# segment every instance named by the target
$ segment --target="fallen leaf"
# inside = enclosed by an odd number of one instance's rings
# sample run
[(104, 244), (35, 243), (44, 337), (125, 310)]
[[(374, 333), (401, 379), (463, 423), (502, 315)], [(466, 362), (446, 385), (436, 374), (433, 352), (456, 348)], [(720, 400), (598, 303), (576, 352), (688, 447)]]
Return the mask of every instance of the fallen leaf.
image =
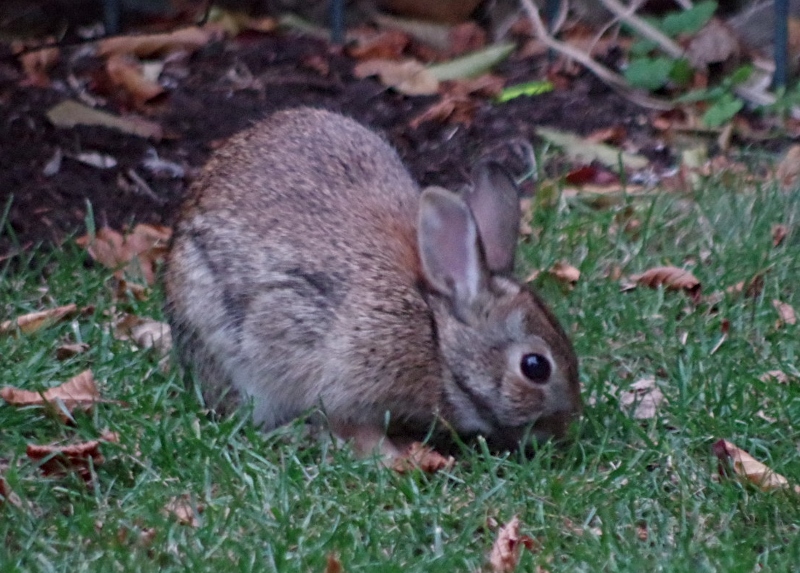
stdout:
[(131, 233), (126, 236), (108, 227), (100, 228), (94, 237), (85, 235), (76, 239), (78, 245), (88, 250), (90, 256), (102, 265), (115, 270), (115, 276), (121, 278), (125, 274), (136, 276), (140, 275), (149, 284), (155, 283), (156, 265), (165, 257), (171, 232), (169, 228), (161, 226), (144, 224), (137, 224)]
[(0, 395), (8, 404), (16, 406), (46, 406), (65, 422), (70, 421), (72, 412), (77, 409), (84, 411), (89, 411), (95, 403), (102, 401), (93, 376), (92, 370), (86, 370), (60, 385), (43, 392), (37, 392), (20, 389), (10, 386), (6, 386), (0, 389)]
[(699, 296), (701, 288), (701, 283), (693, 274), (686, 270), (675, 267), (667, 266), (651, 268), (640, 275), (633, 275), (629, 278), (635, 283), (653, 288), (657, 288), (661, 286), (669, 290), (685, 290), (691, 297), (695, 299)]
[(777, 247), (781, 244), (788, 234), (788, 226), (781, 224), (777, 224), (772, 226), (772, 233), (773, 247)]
[(141, 58), (163, 55), (178, 51), (194, 52), (209, 43), (213, 39), (214, 33), (198, 27), (186, 27), (169, 33), (157, 34), (146, 34), (135, 36), (117, 36), (104, 39), (98, 42), (98, 54), (102, 56), (123, 55), (131, 54)]
[(581, 274), (579, 270), (565, 261), (557, 261), (549, 271), (550, 274), (560, 281), (572, 285), (578, 282)]
[(92, 480), (92, 468), (100, 465), (105, 461), (100, 451), (101, 440), (90, 441), (67, 445), (45, 445), (27, 444), (26, 453), (31, 460), (40, 462), (39, 467), (45, 476), (61, 476), (74, 472), (87, 482)]
[(404, 50), (409, 42), (409, 38), (407, 34), (399, 30), (386, 30), (367, 37), (359, 37), (354, 44), (347, 47), (346, 52), (352, 57), (359, 60), (386, 59), (392, 60), (401, 58)]
[(623, 125), (619, 124), (594, 131), (585, 137), (586, 140), (593, 143), (608, 143), (614, 145), (619, 146), (625, 143), (628, 135), (627, 130)]
[(126, 117), (120, 117), (107, 112), (94, 109), (72, 100), (66, 100), (50, 108), (46, 113), (48, 120), (57, 127), (70, 128), (78, 125), (101, 126), (125, 133), (155, 140), (160, 140), (163, 135), (163, 129), (159, 124), (140, 118), (130, 116)]
[(10, 320), (0, 323), (0, 335), (14, 333), (17, 329), (24, 334), (29, 334), (50, 326), (73, 316), (78, 313), (78, 308), (74, 303), (60, 307), (26, 314)]
[(50, 81), (47, 72), (60, 60), (60, 49), (56, 47), (50, 47), (24, 53), (19, 56), (20, 64), (26, 77), (22, 84), (24, 87), (36, 87), (45, 88), (50, 86)]
[(764, 286), (764, 272), (759, 272), (752, 277), (748, 282), (741, 281), (732, 286), (725, 289), (725, 292), (731, 295), (738, 295), (744, 293), (747, 298), (758, 298), (762, 293)]
[(86, 343), (66, 343), (68, 344), (63, 344), (57, 347), (56, 352), (56, 356), (57, 360), (62, 361), (87, 351), (90, 346)]
[(779, 325), (796, 325), (796, 315), (792, 306), (779, 300), (775, 299), (771, 303), (778, 313), (779, 317)]
[(733, 66), (737, 65), (741, 50), (738, 39), (734, 31), (720, 19), (712, 18), (702, 29), (697, 32), (689, 43), (686, 55), (694, 69), (703, 69), (712, 64), (727, 64)]
[[(753, 458), (750, 454), (725, 440), (719, 440), (713, 446), (713, 452), (719, 458), (720, 462), (732, 464), (734, 474), (749, 481), (764, 491), (769, 491), (789, 487), (789, 482), (785, 477), (773, 471), (764, 464)], [(720, 465), (720, 475), (725, 475), (728, 466)], [(800, 486), (794, 486), (794, 491), (800, 494)]]
[(639, 420), (651, 419), (655, 417), (659, 407), (664, 400), (663, 394), (658, 387), (654, 377), (644, 377), (631, 384), (628, 390), (621, 392), (619, 398), (620, 404), (627, 409), (635, 405), (635, 407), (632, 413), (632, 418)]
[(638, 523), (636, 526), (636, 535), (639, 540), (645, 542), (649, 540), (649, 535), (648, 528), (646, 523)]
[(426, 473), (433, 473), (444, 470), (450, 470), (456, 462), (452, 456), (445, 457), (440, 454), (428, 446), (418, 442), (414, 442), (402, 456), (395, 459), (392, 466), (395, 471), (402, 474), (418, 469)]
[(184, 495), (172, 498), (163, 509), (166, 513), (176, 518), (180, 524), (195, 527), (200, 526), (199, 516), (204, 510), (204, 504), (193, 504), (188, 493)]
[(590, 184), (600, 186), (607, 186), (614, 185), (621, 190), (619, 178), (616, 174), (603, 167), (596, 165), (584, 165), (568, 173), (565, 177), (565, 181), (571, 185), (583, 185)]
[(8, 503), (17, 507), (21, 507), (22, 503), (19, 497), (10, 487), (4, 477), (0, 474), (0, 508), (4, 503)]
[(142, 65), (136, 60), (128, 56), (115, 54), (109, 57), (106, 62), (106, 71), (112, 84), (121, 87), (130, 95), (134, 105), (140, 107), (165, 92), (164, 88), (158, 82), (146, 77)]
[(516, 43), (505, 43), (492, 45), (451, 60), (427, 67), (430, 74), (439, 81), (476, 77), (487, 73), (497, 64), (506, 59), (516, 48)]
[(168, 354), (172, 347), (172, 340), (170, 326), (165, 323), (159, 322), (147, 317), (140, 317), (130, 314), (125, 314), (120, 317), (115, 324), (114, 337), (120, 340), (130, 340), (138, 347), (144, 349), (155, 348), (159, 355), (164, 356)]
[(344, 569), (339, 558), (339, 556), (334, 553), (328, 553), (326, 560), (326, 564), (325, 573), (344, 573)]
[(628, 169), (637, 170), (644, 169), (650, 162), (645, 156), (629, 153), (602, 143), (594, 143), (574, 134), (544, 127), (537, 127), (536, 132), (538, 136), (563, 149), (566, 154), (575, 161), (587, 164), (597, 161), (613, 169), (618, 168), (620, 161)]
[(414, 60), (397, 61), (384, 59), (374, 59), (361, 62), (354, 67), (353, 72), (356, 77), (361, 78), (377, 75), (383, 84), (407, 95), (432, 95), (438, 92), (439, 82), (421, 62)]
[(769, 382), (773, 380), (780, 384), (787, 384), (789, 381), (789, 376), (784, 372), (780, 370), (771, 370), (758, 377), (763, 382)]
[(800, 145), (793, 145), (787, 151), (776, 170), (776, 177), (779, 183), (784, 190), (794, 189), (798, 183), (798, 178), (800, 175)]
[(492, 573), (510, 573), (515, 571), (518, 565), (522, 548), (525, 547), (533, 552), (536, 548), (536, 544), (534, 540), (528, 536), (524, 535), (520, 535), (520, 521), (518, 516), (514, 516), (508, 523), (498, 529), (497, 535), (489, 556), (489, 562), (491, 567)]

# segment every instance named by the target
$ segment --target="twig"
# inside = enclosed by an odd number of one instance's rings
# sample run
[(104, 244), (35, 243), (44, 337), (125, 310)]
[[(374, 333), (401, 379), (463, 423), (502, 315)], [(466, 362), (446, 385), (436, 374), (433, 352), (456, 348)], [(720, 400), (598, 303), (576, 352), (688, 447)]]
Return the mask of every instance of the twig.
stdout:
[(558, 41), (549, 34), (539, 14), (538, 10), (533, 4), (532, 0), (520, 0), (522, 6), (529, 18), (537, 36), (546, 46), (578, 62), (592, 72), (602, 81), (635, 103), (644, 107), (660, 110), (668, 110), (674, 107), (671, 102), (646, 95), (630, 86), (624, 77), (610, 70), (596, 61), (587, 54), (566, 43)]
[(637, 7), (635, 3), (630, 7), (626, 7), (617, 0), (600, 0), (604, 7), (620, 19), (633, 28), (641, 35), (647, 39), (656, 43), (669, 56), (676, 59), (684, 56), (684, 50), (670, 38), (647, 22), (635, 15), (635, 11)]

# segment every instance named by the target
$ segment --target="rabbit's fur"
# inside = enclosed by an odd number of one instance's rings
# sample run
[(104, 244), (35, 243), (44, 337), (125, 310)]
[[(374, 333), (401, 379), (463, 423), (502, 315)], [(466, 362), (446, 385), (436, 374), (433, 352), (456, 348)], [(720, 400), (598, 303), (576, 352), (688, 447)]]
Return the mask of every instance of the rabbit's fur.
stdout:
[[(487, 163), (478, 169), (474, 188), (461, 196), (438, 187), (420, 191), (395, 152), (381, 137), (352, 120), (328, 111), (304, 108), (277, 113), (231, 140), (215, 153), (192, 189), (177, 226), (166, 272), (167, 310), (182, 361), (197, 375), (208, 405), (224, 413), (252, 399), (254, 420), (269, 430), (320, 407), (333, 431), (342, 438), (353, 437), (362, 453), (378, 445), (387, 456), (397, 453), (395, 446), (425, 435), (433, 426), (444, 427), (463, 436), (482, 434), (497, 448), (514, 447), (532, 425), (536, 436), (562, 435), (566, 423), (580, 410), (577, 362), (570, 340), (549, 310), (529, 288), (510, 277), (519, 223), (519, 205), (514, 183), (497, 164)], [(535, 382), (521, 374), (520, 359), (532, 353), (545, 357), (553, 370), (547, 380)]]

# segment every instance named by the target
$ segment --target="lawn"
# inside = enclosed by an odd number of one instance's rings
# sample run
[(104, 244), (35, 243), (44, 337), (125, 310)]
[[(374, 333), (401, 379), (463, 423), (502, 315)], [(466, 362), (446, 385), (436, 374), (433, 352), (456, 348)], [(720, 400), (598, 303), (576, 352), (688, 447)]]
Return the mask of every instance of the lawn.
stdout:
[[(519, 515), (522, 533), (534, 541), (522, 555), (517, 571), (564, 572), (587, 571), (796, 571), (800, 566), (800, 497), (790, 489), (766, 491), (721, 473), (711, 447), (719, 438), (732, 442), (796, 484), (800, 484), (800, 327), (781, 321), (773, 300), (800, 308), (800, 193), (712, 177), (693, 195), (664, 192), (629, 197), (601, 206), (587, 199), (562, 197), (535, 210), (532, 236), (521, 245), (520, 276), (563, 260), (580, 269), (581, 277), (571, 289), (542, 272), (536, 282), (572, 334), (580, 357), (585, 413), (575, 430), (576, 440), (564, 448), (546, 444), (529, 460), (519, 454), (491, 455), (479, 445), (464, 449), (452, 470), (432, 474), (392, 472), (371, 459), (356, 460), (347, 446), (306, 436), (300, 424), (264, 436), (243, 419), (211, 420), (176, 368), (162, 369), (157, 353), (114, 338), (110, 315), (123, 311), (162, 320), (162, 294), (156, 287), (146, 300), (114, 299), (110, 271), (93, 263), (85, 252), (70, 241), (60, 250), (29, 250), (0, 263), (1, 320), (70, 303), (90, 311), (32, 333), (0, 336), (1, 384), (42, 391), (91, 368), (105, 400), (88, 413), (75, 413), (75, 425), (66, 425), (38, 407), (0, 406), (0, 471), (19, 502), (0, 504), (0, 571), (325, 571), (328, 555), (337, 555), (345, 571), (488, 571), (487, 558), (500, 525)], [(120, 442), (100, 444), (105, 461), (92, 467), (88, 483), (74, 473), (48, 477), (26, 455), (26, 445), (94, 440), (105, 430), (118, 433)], [(619, 286), (627, 276), (664, 264), (687, 268), (702, 282), (702, 298), (696, 303), (686, 292), (640, 287), (624, 293)], [(654, 416), (636, 420), (620, 399), (633, 383), (651, 377), (665, 397)], [(64, 360), (56, 359), (56, 348), (67, 341), (88, 343), (88, 351)], [(764, 283), (739, 294), (725, 290), (758, 275)], [(773, 245), (773, 225), (784, 224), (790, 232), (778, 246)], [(188, 514), (182, 518), (166, 509), (178, 499)], [(764, 375), (769, 371), (783, 371), (786, 382)]]

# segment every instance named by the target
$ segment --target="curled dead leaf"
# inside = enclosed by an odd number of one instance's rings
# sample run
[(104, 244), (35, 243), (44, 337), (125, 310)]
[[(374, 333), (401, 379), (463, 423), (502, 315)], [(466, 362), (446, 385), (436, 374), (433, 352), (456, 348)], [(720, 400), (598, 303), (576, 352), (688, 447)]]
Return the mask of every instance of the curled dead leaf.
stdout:
[(573, 285), (579, 280), (581, 274), (579, 270), (565, 261), (557, 261), (549, 271), (551, 275), (560, 281), (568, 284)]
[(106, 71), (112, 83), (124, 89), (130, 96), (135, 106), (140, 107), (147, 102), (162, 94), (165, 90), (158, 82), (146, 77), (141, 64), (133, 58), (123, 55), (111, 55), (106, 62)]
[(445, 470), (450, 470), (456, 462), (452, 456), (445, 457), (440, 454), (428, 446), (418, 442), (414, 442), (402, 456), (395, 459), (392, 466), (395, 471), (402, 474), (418, 469), (426, 473), (433, 473)]
[(37, 392), (20, 389), (10, 386), (3, 387), (0, 391), (0, 395), (8, 404), (16, 406), (45, 406), (64, 422), (70, 421), (73, 410), (89, 411), (95, 403), (109, 401), (101, 399), (91, 370), (85, 370), (61, 385), (51, 388), (44, 392)]
[[(719, 440), (713, 446), (713, 452), (722, 463), (720, 467), (720, 475), (725, 475), (731, 466), (735, 475), (752, 483), (764, 491), (787, 488), (789, 484), (788, 480), (751, 456), (750, 454), (725, 440)], [(800, 493), (800, 487), (794, 486), (794, 491)]]
[(629, 278), (636, 284), (655, 288), (662, 286), (669, 290), (683, 290), (689, 294), (693, 299), (697, 299), (700, 295), (701, 285), (700, 281), (689, 271), (675, 267), (669, 266), (663, 266), (650, 269), (639, 275), (633, 275)]
[(165, 512), (175, 518), (180, 524), (195, 527), (200, 526), (199, 516), (204, 510), (204, 505), (199, 503), (194, 505), (191, 498), (188, 494), (185, 494), (171, 499), (164, 508)]
[(171, 229), (160, 225), (137, 224), (129, 235), (124, 236), (119, 232), (108, 227), (100, 228), (94, 237), (85, 235), (76, 239), (76, 243), (87, 250), (94, 260), (107, 267), (116, 270), (115, 274), (120, 278), (125, 274), (136, 276), (140, 275), (149, 285), (155, 283), (156, 266), (166, 255), (167, 247), (171, 234)]
[(152, 57), (178, 51), (184, 51), (193, 52), (204, 46), (213, 39), (214, 34), (210, 31), (197, 27), (189, 27), (176, 30), (170, 33), (156, 34), (147, 34), (135, 36), (119, 36), (107, 38), (98, 42), (98, 55), (105, 56), (130, 54), (140, 57)]
[(421, 62), (414, 60), (397, 61), (382, 59), (374, 59), (361, 62), (354, 67), (353, 72), (356, 77), (361, 78), (377, 75), (383, 84), (407, 95), (432, 95), (438, 92), (439, 82), (433, 74)]
[(619, 398), (620, 404), (627, 409), (635, 406), (631, 415), (635, 419), (640, 420), (651, 419), (655, 417), (659, 407), (664, 400), (663, 394), (658, 387), (654, 377), (645, 377), (636, 381), (630, 385), (629, 389), (620, 393)]
[(778, 313), (779, 317), (779, 325), (795, 325), (797, 320), (795, 312), (792, 306), (777, 299), (773, 299), (772, 304)]
[(537, 550), (536, 542), (528, 536), (520, 534), (520, 521), (518, 516), (514, 516), (508, 523), (498, 529), (497, 535), (489, 556), (489, 562), (491, 567), (492, 573), (510, 573), (515, 571), (518, 565), (522, 549), (524, 547), (531, 551)]
[(788, 234), (788, 226), (781, 224), (777, 224), (772, 226), (772, 235), (773, 247), (777, 247), (781, 244)]
[(168, 354), (172, 347), (171, 329), (168, 324), (145, 317), (140, 317), (130, 314), (123, 314), (116, 322), (114, 330), (114, 337), (120, 340), (130, 340), (138, 347), (144, 349), (154, 348), (162, 356)]
[(85, 343), (67, 343), (59, 346), (56, 350), (56, 356), (57, 360), (62, 361), (87, 351), (89, 349), (89, 345)]
[(25, 334), (29, 334), (50, 326), (58, 322), (71, 317), (78, 313), (78, 307), (74, 304), (70, 304), (64, 306), (22, 315), (14, 319), (8, 320), (0, 323), (0, 335), (12, 333), (18, 329)]
[(326, 558), (326, 564), (325, 573), (343, 573), (344, 569), (342, 565), (338, 555), (334, 553), (329, 553)]
[(39, 467), (45, 476), (61, 476), (71, 473), (76, 473), (83, 479), (88, 482), (92, 480), (92, 468), (104, 463), (104, 458), (100, 451), (101, 440), (93, 440), (87, 442), (65, 445), (44, 445), (28, 444), (26, 448), (26, 455), (33, 461), (40, 462)]

